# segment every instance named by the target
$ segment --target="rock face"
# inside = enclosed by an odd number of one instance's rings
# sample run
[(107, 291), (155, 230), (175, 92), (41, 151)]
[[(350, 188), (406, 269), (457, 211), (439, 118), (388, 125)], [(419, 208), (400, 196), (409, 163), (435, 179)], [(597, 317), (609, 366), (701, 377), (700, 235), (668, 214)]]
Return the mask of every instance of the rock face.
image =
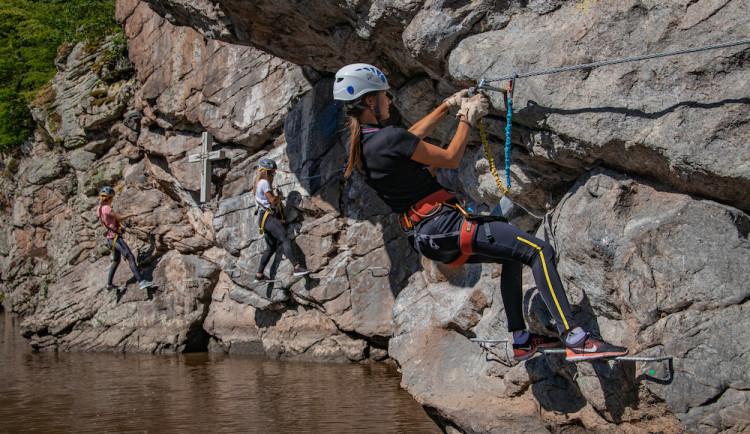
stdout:
[[(5, 308), (25, 316), (23, 330), (33, 346), (43, 350), (152, 352), (216, 351), (335, 362), (394, 359), (403, 373), (403, 385), (446, 432), (613, 430), (619, 432), (742, 432), (750, 427), (749, 328), (750, 190), (748, 45), (519, 79), (514, 100), (511, 169), (514, 224), (551, 242), (556, 247), (558, 268), (578, 320), (588, 329), (642, 357), (671, 355), (673, 363), (616, 361), (570, 364), (554, 353), (511, 364), (506, 345), (481, 346), (468, 338), (508, 339), (499, 289), (500, 266), (485, 264), (450, 268), (427, 261), (411, 250), (386, 207), (356, 174), (346, 182), (341, 175), (348, 153), (345, 119), (331, 99), (332, 73), (347, 62), (372, 62), (386, 71), (395, 97), (394, 123), (412, 125), (454, 90), (488, 78), (742, 39), (750, 23), (747, 2), (736, 0), (521, 2), (466, 1), (318, 2), (207, 0), (119, 0), (116, 12), (128, 38), (127, 51), (111, 42), (63, 47), (57, 62), (59, 74), (39, 94), (31, 109), (40, 128), (19, 155), (4, 159), (0, 187), (0, 298)], [(298, 256), (314, 272), (310, 278), (294, 279), (290, 261), (278, 256), (266, 270), (278, 281), (259, 284), (252, 279), (266, 243), (258, 232), (251, 190), (259, 158), (272, 157), (281, 169), (275, 183), (286, 198), (288, 227)], [(123, 288), (108, 293), (104, 287), (110, 262), (94, 212), (99, 187), (116, 186), (116, 211), (141, 213), (125, 236), (146, 275), (160, 287), (140, 293), (125, 263), (114, 277)], [(438, 171), (440, 182), (465, 196), (476, 210), (489, 211), (500, 197), (476, 132), (458, 169)], [(211, 204), (198, 208), (200, 169), (188, 156), (199, 152), (201, 131), (208, 131), (227, 158), (213, 163)], [(494, 107), (484, 123), (496, 163), (503, 161), (506, 106), (501, 93), (489, 92)], [(528, 272), (524, 304), (528, 326), (551, 336), (556, 331)], [(440, 142), (451, 126), (446, 120), (428, 140)]]

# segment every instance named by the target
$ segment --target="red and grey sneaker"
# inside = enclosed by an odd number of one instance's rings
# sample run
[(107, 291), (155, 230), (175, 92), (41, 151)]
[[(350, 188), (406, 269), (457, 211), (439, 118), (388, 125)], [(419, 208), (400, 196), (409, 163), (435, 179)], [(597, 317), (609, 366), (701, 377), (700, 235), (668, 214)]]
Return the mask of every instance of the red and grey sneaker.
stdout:
[(520, 361), (526, 360), (533, 356), (539, 350), (545, 348), (558, 346), (560, 343), (560, 339), (553, 337), (549, 337), (533, 333), (529, 333), (529, 337), (526, 343), (522, 344), (513, 344), (513, 360)]
[(567, 346), (566, 361), (575, 362), (623, 356), (627, 355), (629, 351), (627, 348), (613, 345), (602, 340), (593, 337), (588, 332), (586, 337), (581, 343), (574, 347)]

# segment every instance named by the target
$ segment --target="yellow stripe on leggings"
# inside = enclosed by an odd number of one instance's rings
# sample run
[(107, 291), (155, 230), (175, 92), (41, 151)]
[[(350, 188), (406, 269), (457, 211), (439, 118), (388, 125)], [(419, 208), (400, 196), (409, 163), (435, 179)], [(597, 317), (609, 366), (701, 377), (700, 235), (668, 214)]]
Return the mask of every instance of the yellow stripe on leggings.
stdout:
[(547, 268), (545, 259), (541, 248), (533, 243), (518, 236), (517, 239), (536, 248), (540, 255), (542, 260), (546, 279), (551, 293), (556, 306), (559, 312), (563, 322), (566, 329), (569, 329), (567, 322), (558, 301), (553, 287), (551, 283)]

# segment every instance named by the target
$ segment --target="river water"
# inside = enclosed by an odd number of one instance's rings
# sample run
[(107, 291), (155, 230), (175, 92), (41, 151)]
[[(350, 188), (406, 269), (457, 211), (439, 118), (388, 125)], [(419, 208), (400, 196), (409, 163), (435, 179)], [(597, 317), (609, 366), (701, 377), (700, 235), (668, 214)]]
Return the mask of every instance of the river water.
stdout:
[(0, 312), (0, 432), (42, 432), (46, 433), (99, 432), (303, 433), (440, 433), (439, 429), (410, 395), (399, 387), (400, 377), (395, 367), (385, 363), (355, 364), (330, 364), (280, 361), (257, 357), (198, 353), (175, 356), (87, 353), (42, 353), (31, 351), (27, 341), (19, 335), (18, 320)]

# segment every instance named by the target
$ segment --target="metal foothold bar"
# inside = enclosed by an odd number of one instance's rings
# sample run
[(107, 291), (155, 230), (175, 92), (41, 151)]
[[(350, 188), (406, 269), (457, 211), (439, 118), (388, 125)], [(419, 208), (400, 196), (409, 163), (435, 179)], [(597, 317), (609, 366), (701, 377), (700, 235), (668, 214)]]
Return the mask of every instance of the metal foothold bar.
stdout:
[[(386, 267), (375, 266), (371, 266), (364, 269), (368, 270), (372, 273), (373, 277), (384, 277), (389, 275), (390, 273), (390, 269)], [(385, 270), (385, 274), (375, 274), (374, 270)]]
[(506, 343), (510, 340), (506, 339), (500, 340), (484, 339), (474, 338), (470, 338), (470, 341), (474, 342), (483, 343)]
[(505, 93), (507, 94), (508, 93), (508, 89), (502, 87), (498, 87), (486, 84), (484, 84), (483, 87), (483, 89), (499, 92)]
[[(644, 357), (627, 356), (619, 356), (621, 357), (607, 358), (601, 358), (607, 360), (635, 361), (645, 361), (643, 362), (655, 361), (672, 360), (673, 356)], [(546, 354), (566, 354), (568, 350), (559, 348), (557, 349), (548, 349), (540, 350), (541, 353)]]
[[(619, 356), (621, 357), (607, 358), (602, 358), (605, 360), (636, 361), (649, 362), (662, 361), (669, 360), (673, 360), (673, 356), (640, 357), (632, 356)], [(490, 339), (470, 338), (470, 341), (485, 344), (489, 344), (508, 343), (509, 339), (494, 340)], [(563, 348), (554, 348), (550, 349), (545, 349), (539, 350), (540, 353), (545, 354), (567, 354), (567, 350)]]

